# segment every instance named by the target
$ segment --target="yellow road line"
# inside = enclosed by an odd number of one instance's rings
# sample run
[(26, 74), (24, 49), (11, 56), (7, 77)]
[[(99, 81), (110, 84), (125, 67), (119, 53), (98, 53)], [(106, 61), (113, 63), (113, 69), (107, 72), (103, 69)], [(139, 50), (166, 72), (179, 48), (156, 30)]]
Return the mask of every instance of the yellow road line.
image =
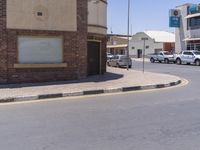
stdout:
[(97, 97), (97, 96), (100, 97), (110, 96), (121, 95), (129, 94), (140, 93), (149, 92), (165, 90), (175, 88), (181, 87), (185, 86), (189, 84), (189, 81), (185, 79), (181, 79), (181, 84), (174, 86), (164, 88), (156, 89), (139, 90), (137, 91), (120, 92), (116, 93), (106, 93), (94, 95), (86, 95), (70, 97), (65, 97), (50, 99), (33, 100), (27, 101), (22, 101), (7, 103), (0, 103), (0, 106), (10, 105), (23, 104), (37, 103), (46, 102), (51, 102), (67, 100), (71, 100), (84, 99), (88, 98)]

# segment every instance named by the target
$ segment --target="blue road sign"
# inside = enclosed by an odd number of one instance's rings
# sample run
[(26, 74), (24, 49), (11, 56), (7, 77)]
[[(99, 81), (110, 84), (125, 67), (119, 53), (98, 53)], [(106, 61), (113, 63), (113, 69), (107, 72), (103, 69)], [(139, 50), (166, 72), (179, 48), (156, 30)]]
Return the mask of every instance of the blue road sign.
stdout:
[(178, 28), (180, 27), (180, 17), (178, 16), (170, 16), (169, 19), (169, 27), (173, 27)]

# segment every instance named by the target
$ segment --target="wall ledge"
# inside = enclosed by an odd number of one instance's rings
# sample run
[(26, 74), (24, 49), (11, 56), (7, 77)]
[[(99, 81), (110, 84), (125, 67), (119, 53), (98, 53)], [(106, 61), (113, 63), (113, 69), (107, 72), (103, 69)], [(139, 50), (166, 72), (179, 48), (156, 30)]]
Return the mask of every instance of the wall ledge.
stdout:
[(67, 63), (61, 63), (57, 64), (14, 64), (14, 68), (18, 69), (22, 68), (20, 69), (27, 68), (63, 68), (67, 67)]

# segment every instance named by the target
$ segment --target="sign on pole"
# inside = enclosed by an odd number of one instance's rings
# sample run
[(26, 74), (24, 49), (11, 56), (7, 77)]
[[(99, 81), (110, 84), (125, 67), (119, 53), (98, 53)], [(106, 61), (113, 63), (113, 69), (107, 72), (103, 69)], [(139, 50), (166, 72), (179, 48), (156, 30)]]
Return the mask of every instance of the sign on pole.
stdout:
[(180, 15), (179, 10), (173, 9), (170, 10), (169, 19), (169, 27), (173, 27), (178, 28), (180, 27), (180, 23), (181, 19), (180, 21)]

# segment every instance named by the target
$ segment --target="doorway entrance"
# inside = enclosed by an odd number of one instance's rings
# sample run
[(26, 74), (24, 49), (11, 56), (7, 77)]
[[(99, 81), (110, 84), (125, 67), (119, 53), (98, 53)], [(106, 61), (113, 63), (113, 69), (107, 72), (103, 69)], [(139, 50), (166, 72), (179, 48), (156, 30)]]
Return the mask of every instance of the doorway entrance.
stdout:
[(142, 58), (142, 49), (138, 49), (137, 52), (137, 58)]
[(88, 62), (88, 73), (89, 77), (91, 75), (95, 75), (100, 74), (100, 42), (92, 41), (88, 41), (88, 60), (87, 58)]

